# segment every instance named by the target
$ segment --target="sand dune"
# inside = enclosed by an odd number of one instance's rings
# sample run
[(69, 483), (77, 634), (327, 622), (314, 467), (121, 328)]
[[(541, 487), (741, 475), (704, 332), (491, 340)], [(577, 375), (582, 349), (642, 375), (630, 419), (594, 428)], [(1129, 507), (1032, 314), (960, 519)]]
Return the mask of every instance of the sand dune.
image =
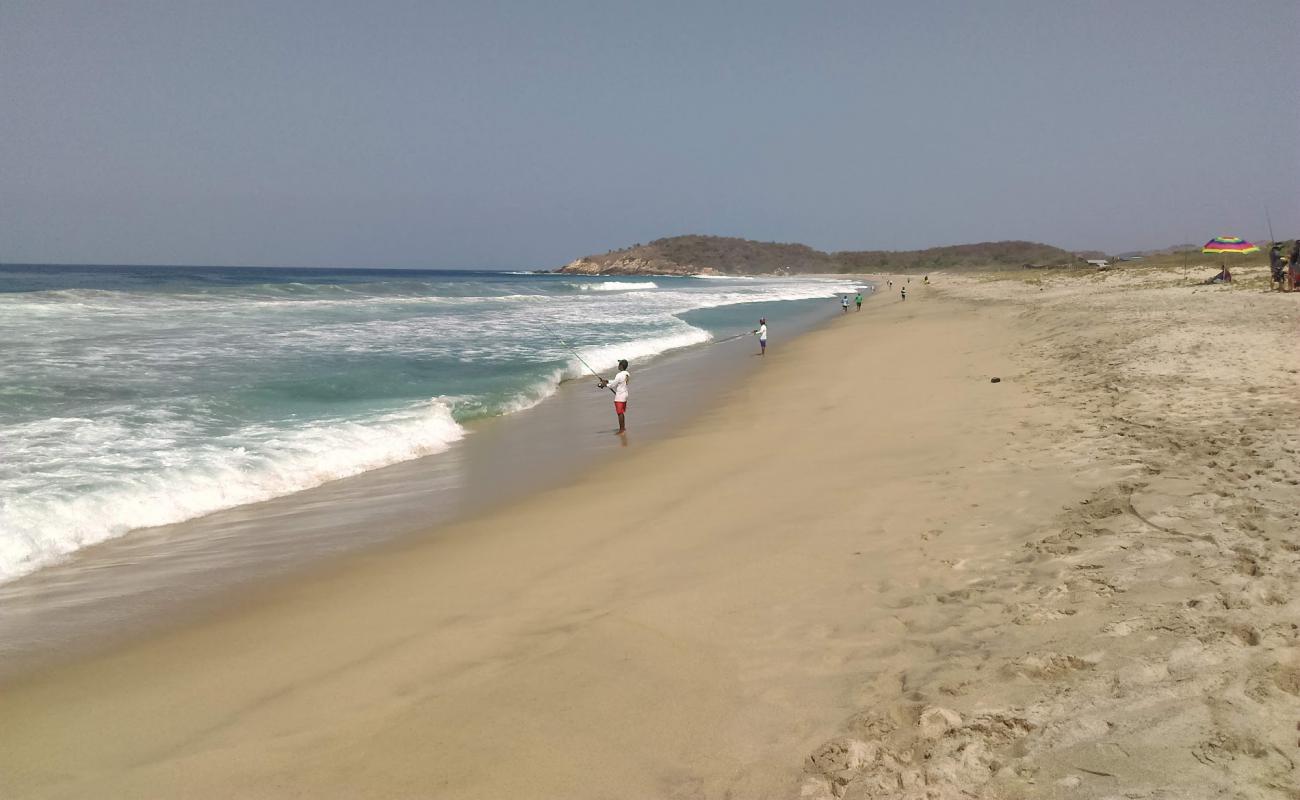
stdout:
[(1025, 336), (1014, 378), (1038, 402), (1069, 413), (1015, 445), (1036, 453), (1046, 435), (1079, 470), (1113, 470), (1094, 492), (1063, 507), (1028, 537), (1019, 552), (956, 594), (921, 593), (905, 599), (900, 620), (915, 640), (932, 644), (928, 655), (883, 671), (873, 705), (846, 723), (844, 736), (827, 743), (808, 761), (805, 797), (1295, 797), (1300, 789), (1296, 727), (1300, 719), (1300, 602), (1295, 589), (1300, 566), (1300, 349), (1295, 338), (1300, 306), (1295, 297), (1193, 285), (1197, 273), (1155, 271), (1037, 280), (944, 280), (943, 296), (1015, 309)]
[(11, 797), (866, 798), (1295, 796), (1300, 687), (1297, 391), (1296, 298), (1190, 285), (1175, 273), (1034, 281), (941, 277), (932, 288), (913, 280), (906, 304), (890, 293), (789, 345), (775, 338), (762, 371), (737, 386), (719, 385), (715, 408), (670, 440), (627, 448), (616, 466), (484, 517), (260, 592), (202, 623), (0, 688), (0, 795)]

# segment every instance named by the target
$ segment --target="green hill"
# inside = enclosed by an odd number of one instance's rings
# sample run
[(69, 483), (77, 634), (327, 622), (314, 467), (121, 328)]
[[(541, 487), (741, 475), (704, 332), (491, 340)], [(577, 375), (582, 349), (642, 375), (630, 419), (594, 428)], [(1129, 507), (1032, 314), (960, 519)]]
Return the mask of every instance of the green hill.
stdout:
[(845, 268), (841, 271), (866, 272), (921, 272), (947, 270), (971, 270), (1021, 268), (1027, 265), (1052, 266), (1085, 266), (1083, 255), (1091, 257), (1096, 254), (1075, 254), (1050, 245), (1025, 241), (1001, 241), (948, 246), (909, 251), (849, 251), (834, 253), (833, 257)]
[(575, 260), (557, 271), (584, 274), (686, 274), (705, 273), (744, 274), (786, 273), (906, 272), (1021, 268), (1028, 264), (1043, 266), (1084, 266), (1083, 256), (1045, 244), (1021, 241), (990, 242), (949, 246), (910, 251), (844, 251), (828, 253), (797, 243), (762, 242), (730, 237), (688, 235), (661, 239)]

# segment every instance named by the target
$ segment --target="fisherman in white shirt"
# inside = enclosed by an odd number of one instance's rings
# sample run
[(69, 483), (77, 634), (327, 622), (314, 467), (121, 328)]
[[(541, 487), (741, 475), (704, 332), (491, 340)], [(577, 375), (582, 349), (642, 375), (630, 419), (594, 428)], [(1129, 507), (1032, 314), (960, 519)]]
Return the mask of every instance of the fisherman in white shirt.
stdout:
[(759, 323), (760, 323), (759, 327), (753, 331), (753, 334), (758, 336), (760, 347), (760, 356), (765, 355), (765, 351), (767, 343), (768, 332), (765, 318), (760, 318)]
[(609, 388), (614, 394), (614, 405), (620, 428), (615, 432), (621, 434), (626, 433), (625, 416), (629, 393), (628, 385), (630, 380), (628, 369), (630, 363), (624, 359), (618, 362), (619, 372), (611, 379), (600, 378), (598, 385), (602, 388)]

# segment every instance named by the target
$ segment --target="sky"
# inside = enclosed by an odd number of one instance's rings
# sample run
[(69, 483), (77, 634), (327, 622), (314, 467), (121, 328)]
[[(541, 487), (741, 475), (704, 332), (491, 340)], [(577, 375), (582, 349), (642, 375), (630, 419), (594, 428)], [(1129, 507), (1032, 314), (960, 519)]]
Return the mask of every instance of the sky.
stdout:
[(1194, 0), (882, 2), (618, 2), (434, 2), (83, 2), (0, 0), (0, 262), (505, 268), (551, 268), (580, 256), (671, 235), (701, 233), (805, 243), (821, 249), (906, 249), (978, 241), (1025, 239), (1112, 253), (1202, 241), (1220, 233), (1267, 238), (1266, 213), (1279, 239), (1300, 234), (1300, 1), (1220, 2)]

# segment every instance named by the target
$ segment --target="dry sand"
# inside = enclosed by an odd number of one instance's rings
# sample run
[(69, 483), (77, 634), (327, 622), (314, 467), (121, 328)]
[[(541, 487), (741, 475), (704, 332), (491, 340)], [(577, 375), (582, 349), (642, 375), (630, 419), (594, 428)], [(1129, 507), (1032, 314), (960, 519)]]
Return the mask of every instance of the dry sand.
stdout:
[(577, 482), (418, 540), (341, 561), (317, 575), (266, 589), (202, 623), (0, 687), (0, 797), (686, 798), (1297, 797), (1300, 711), (1300, 552), (1298, 297), (1190, 285), (1174, 272), (1004, 280), (941, 277), (933, 288), (913, 279), (906, 304), (892, 293), (788, 345), (775, 333), (768, 358), (753, 379), (717, 387), (717, 406), (674, 438), (640, 448), (634, 438), (617, 463)]

